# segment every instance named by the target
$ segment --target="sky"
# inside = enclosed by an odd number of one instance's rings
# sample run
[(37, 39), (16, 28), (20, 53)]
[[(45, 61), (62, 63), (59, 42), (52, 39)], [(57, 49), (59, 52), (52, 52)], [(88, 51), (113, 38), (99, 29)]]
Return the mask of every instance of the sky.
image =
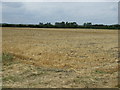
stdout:
[(37, 24), (40, 22), (45, 23), (50, 22), (53, 24), (56, 22), (62, 22), (60, 21), (71, 22), (77, 22), (78, 24), (82, 24), (86, 22), (91, 22), (94, 24), (117, 24), (118, 22), (118, 2), (2, 2), (2, 23), (6, 23), (21, 24)]

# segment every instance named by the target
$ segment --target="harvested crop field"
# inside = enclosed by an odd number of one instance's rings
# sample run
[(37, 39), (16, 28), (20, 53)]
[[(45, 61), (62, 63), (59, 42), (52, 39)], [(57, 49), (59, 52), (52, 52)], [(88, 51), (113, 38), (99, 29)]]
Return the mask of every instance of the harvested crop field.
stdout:
[(42, 28), (9, 28), (5, 27), (7, 28), (2, 28), (2, 36), (3, 68), (3, 87), (30, 88), (117, 88), (118, 86), (118, 30), (104, 30), (100, 29), (96, 30), (90, 29), (64, 29)]

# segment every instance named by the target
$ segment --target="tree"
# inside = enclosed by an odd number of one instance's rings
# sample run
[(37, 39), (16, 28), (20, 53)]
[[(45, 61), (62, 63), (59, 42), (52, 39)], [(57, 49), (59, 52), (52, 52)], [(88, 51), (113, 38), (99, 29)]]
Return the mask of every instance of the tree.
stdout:
[(92, 26), (92, 23), (91, 22), (87, 22), (87, 23), (82, 24), (85, 26)]
[(63, 22), (57, 22), (55, 23), (55, 27), (61, 28), (65, 27), (65, 22), (61, 21)]

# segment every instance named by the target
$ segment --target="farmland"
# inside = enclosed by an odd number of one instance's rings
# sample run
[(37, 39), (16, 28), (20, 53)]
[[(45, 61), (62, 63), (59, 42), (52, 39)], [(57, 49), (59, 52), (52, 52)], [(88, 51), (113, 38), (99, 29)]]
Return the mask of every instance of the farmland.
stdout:
[(3, 64), (3, 87), (14, 87), (21, 88), (19, 87), (30, 88), (65, 88), (114, 88), (118, 87), (118, 30), (88, 29), (66, 29), (44, 28), (9, 28), (5, 27), (3, 28), (2, 29), (2, 42)]

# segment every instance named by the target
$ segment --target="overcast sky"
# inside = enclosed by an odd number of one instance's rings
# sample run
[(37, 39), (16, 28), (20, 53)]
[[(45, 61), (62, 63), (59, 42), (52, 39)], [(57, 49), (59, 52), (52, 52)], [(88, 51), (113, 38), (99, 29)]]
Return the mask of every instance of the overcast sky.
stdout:
[(71, 22), (74, 21), (78, 23), (78, 24), (82, 24), (85, 22), (91, 22), (94, 24), (117, 24), (118, 22), (118, 3), (116, 2), (2, 2), (2, 22), (5, 23), (15, 23), (20, 24), (18, 23), (27, 24), (39, 24), (37, 23), (42, 22), (44, 23), (49, 22), (53, 23), (61, 21), (67, 21)]

